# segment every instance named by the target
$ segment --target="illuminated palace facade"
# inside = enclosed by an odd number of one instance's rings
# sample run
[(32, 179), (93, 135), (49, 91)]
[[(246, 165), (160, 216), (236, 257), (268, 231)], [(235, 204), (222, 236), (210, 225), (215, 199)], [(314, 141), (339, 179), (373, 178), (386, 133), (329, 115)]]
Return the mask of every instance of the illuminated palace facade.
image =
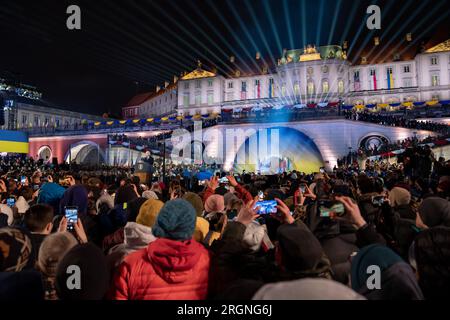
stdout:
[[(340, 46), (307, 47), (303, 49), (289, 50), (285, 51), (274, 69), (270, 70), (258, 55), (255, 65), (259, 67), (254, 74), (243, 74), (238, 69), (231, 74), (223, 75), (203, 69), (199, 62), (198, 68), (160, 89), (155, 93), (134, 97), (123, 109), (124, 118), (141, 117), (151, 117), (170, 114), (187, 115), (219, 113), (225, 109), (239, 111), (248, 108), (257, 109), (269, 106), (274, 108), (289, 105), (301, 108), (311, 104), (319, 106), (341, 103), (349, 105), (388, 104), (407, 102), (450, 99), (450, 39), (417, 55), (413, 60), (387, 62), (380, 64), (365, 64), (351, 65), (347, 59), (346, 54)], [(163, 108), (157, 106), (164, 104)]]

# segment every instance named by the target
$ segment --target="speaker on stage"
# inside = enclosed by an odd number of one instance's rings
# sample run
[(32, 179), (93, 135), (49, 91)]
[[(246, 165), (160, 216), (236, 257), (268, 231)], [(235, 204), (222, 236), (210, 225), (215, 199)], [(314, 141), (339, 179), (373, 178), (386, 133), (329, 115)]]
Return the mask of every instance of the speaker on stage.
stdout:
[(135, 168), (134, 175), (139, 177), (141, 182), (141, 183), (145, 183), (147, 184), (151, 183), (153, 169), (151, 165), (147, 162), (140, 160), (135, 165), (134, 170)]

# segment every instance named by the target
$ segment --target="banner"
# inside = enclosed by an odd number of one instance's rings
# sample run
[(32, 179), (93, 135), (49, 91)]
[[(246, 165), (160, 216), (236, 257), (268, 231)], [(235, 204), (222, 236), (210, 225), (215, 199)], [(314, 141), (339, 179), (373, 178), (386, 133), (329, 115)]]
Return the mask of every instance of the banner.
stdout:
[(0, 130), (0, 152), (18, 153), (22, 153), (27, 154), (29, 151), (29, 143), (28, 136), (26, 133), (19, 131)]

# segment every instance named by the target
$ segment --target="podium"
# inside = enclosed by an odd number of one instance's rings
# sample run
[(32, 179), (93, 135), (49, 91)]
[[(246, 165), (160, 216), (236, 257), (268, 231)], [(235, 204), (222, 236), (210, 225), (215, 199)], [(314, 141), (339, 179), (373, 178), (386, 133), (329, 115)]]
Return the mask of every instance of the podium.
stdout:
[(149, 184), (152, 182), (152, 178), (153, 166), (151, 165), (147, 162), (140, 160), (142, 161), (138, 161), (135, 165), (135, 170), (134, 175), (139, 177), (141, 183)]

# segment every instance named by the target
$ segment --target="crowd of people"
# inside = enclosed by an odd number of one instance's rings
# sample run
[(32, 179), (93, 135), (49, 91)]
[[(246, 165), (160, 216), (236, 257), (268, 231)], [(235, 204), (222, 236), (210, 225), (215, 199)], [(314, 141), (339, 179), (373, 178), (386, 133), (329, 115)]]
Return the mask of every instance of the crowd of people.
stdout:
[(411, 129), (422, 130), (426, 130), (438, 133), (445, 134), (449, 134), (449, 125), (433, 121), (419, 121), (415, 119), (409, 119), (403, 116), (396, 115), (392, 114), (384, 114), (380, 113), (366, 112), (344, 111), (343, 113), (346, 119), (368, 122), (387, 126), (402, 127)]
[[(173, 169), (164, 181), (141, 181), (128, 169), (107, 167), (53, 166), (27, 158), (14, 156), (0, 158), (0, 300), (85, 300), (240, 299), (370, 299), (432, 300), (446, 297), (450, 291), (450, 162), (440, 158), (426, 166), (413, 155), (407, 155), (395, 164), (367, 162), (364, 171), (355, 163), (339, 166), (333, 170), (307, 174), (295, 171), (274, 175), (226, 172), (216, 167)], [(380, 274), (374, 285), (371, 271), (373, 266), (379, 267)]]

